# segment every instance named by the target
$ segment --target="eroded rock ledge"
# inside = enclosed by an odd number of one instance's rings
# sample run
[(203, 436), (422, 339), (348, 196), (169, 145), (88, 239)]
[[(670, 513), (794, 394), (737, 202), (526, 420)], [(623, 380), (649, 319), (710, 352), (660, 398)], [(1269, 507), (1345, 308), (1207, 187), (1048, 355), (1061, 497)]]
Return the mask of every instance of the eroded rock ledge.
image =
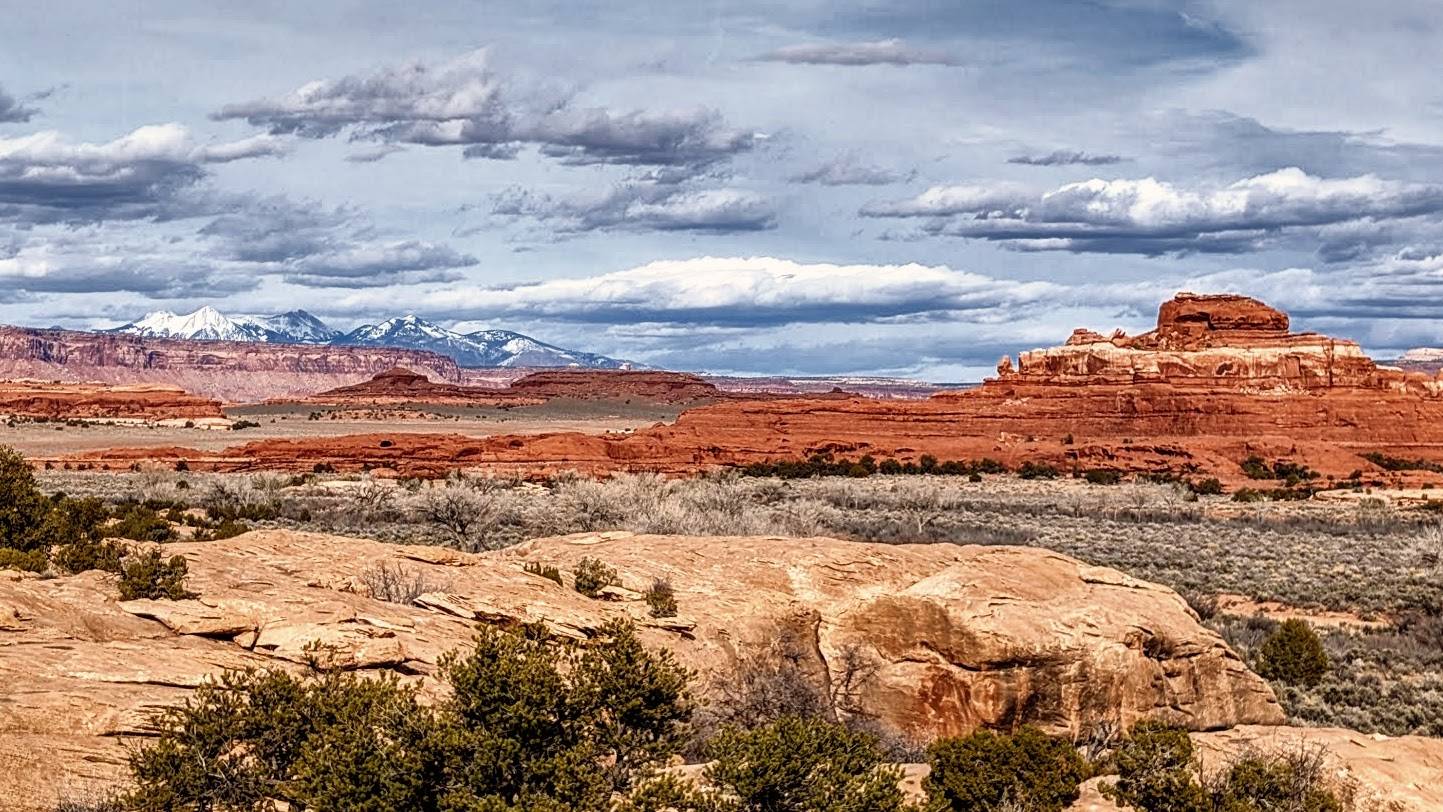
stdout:
[[(1058, 732), (1077, 732), (1104, 718), (1127, 724), (1140, 717), (1161, 717), (1199, 730), (1281, 722), (1282, 713), (1271, 690), (1170, 590), (1050, 552), (1031, 548), (861, 544), (830, 539), (716, 538), (589, 534), (533, 541), (499, 553), (470, 555), (429, 547), (406, 547), (332, 536), (266, 530), (218, 542), (167, 545), (188, 559), (197, 601), (117, 603), (108, 576), (92, 573), (49, 580), (0, 572), (0, 764), (0, 791), (37, 809), (54, 805), (58, 774), (71, 784), (111, 780), (122, 774), (123, 738), (143, 734), (146, 710), (183, 700), (191, 688), (221, 669), (255, 666), (297, 667), (311, 642), (327, 644), (351, 668), (396, 670), (434, 696), (437, 657), (468, 642), (475, 623), (540, 622), (557, 637), (583, 641), (612, 617), (633, 617), (649, 644), (667, 646), (706, 683), (781, 638), (799, 640), (819, 682), (833, 677), (844, 657), (863, 657), (878, 670), (860, 696), (862, 706), (890, 726), (924, 737), (1031, 721)], [(530, 561), (569, 569), (589, 555), (618, 568), (626, 588), (595, 601), (522, 569)], [(383, 602), (367, 595), (361, 576), (383, 562), (424, 578), (430, 589), (414, 606)], [(680, 617), (651, 620), (637, 591), (662, 576), (676, 587)]]

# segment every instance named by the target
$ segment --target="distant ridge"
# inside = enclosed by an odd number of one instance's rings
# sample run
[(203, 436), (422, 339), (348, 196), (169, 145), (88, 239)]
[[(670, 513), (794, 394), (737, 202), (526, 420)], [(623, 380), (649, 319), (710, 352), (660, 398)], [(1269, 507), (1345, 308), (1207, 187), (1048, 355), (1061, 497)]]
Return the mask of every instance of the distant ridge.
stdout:
[(431, 351), (452, 358), (460, 366), (469, 368), (568, 367), (599, 369), (627, 369), (639, 366), (598, 354), (567, 349), (507, 330), (487, 330), (466, 334), (456, 333), (411, 315), (389, 319), (376, 325), (364, 325), (346, 334), (336, 330), (303, 309), (282, 314), (228, 316), (208, 305), (186, 315), (157, 310), (137, 321), (106, 331), (152, 338), (375, 347)]

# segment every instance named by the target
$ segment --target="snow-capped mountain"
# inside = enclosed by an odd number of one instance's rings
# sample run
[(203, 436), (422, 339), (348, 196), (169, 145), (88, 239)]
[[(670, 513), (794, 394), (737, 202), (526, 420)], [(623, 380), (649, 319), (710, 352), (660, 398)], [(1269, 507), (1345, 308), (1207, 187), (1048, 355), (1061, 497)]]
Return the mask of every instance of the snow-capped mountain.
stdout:
[(140, 320), (109, 331), (153, 338), (290, 343), (325, 343), (340, 334), (303, 309), (272, 316), (242, 316), (228, 317), (208, 305), (188, 314), (179, 315), (168, 311), (158, 311), (150, 313)]
[(188, 314), (176, 314), (169, 311), (156, 311), (135, 322), (116, 328), (111, 331), (153, 338), (164, 338), (239, 341), (267, 341), (265, 329), (253, 322), (242, 319), (231, 319), (208, 305)]
[(497, 367), (562, 367), (569, 366), (608, 369), (629, 368), (631, 364), (597, 354), (574, 351), (548, 344), (518, 333), (502, 330), (489, 330), (466, 334), (457, 333), (426, 322), (413, 315), (391, 319), (376, 325), (366, 325), (334, 340), (333, 344), (394, 347), (427, 350), (450, 356), (462, 367), (484, 368)]
[(489, 330), (463, 335), (440, 327), (410, 315), (360, 327), (344, 335), (302, 309), (278, 315), (226, 316), (208, 305), (186, 315), (161, 310), (110, 331), (154, 338), (282, 343), (351, 345), (424, 350), (452, 357), (461, 367), (581, 367), (603, 369), (631, 368), (632, 364), (596, 354), (560, 348), (512, 331)]
[(283, 314), (264, 316), (240, 317), (252, 321), (266, 328), (272, 335), (271, 341), (287, 343), (327, 343), (340, 336), (341, 332), (330, 327), (313, 315), (303, 310), (295, 310)]

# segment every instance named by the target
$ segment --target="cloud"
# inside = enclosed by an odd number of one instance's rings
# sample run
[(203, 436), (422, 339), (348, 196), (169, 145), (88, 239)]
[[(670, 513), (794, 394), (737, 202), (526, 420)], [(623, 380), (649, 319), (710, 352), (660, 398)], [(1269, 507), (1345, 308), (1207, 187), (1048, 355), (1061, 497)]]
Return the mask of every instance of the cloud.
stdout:
[(733, 233), (766, 230), (775, 227), (777, 213), (767, 199), (752, 191), (730, 188), (705, 188), (644, 180), (634, 180), (616, 186), (604, 195), (561, 199), (515, 187), (505, 190), (493, 199), (492, 214), (509, 219), (527, 219), (546, 224), (554, 234), (569, 235), (599, 231), (684, 231), (718, 233)]
[(294, 201), (282, 196), (238, 199), (230, 212), (214, 218), (197, 233), (209, 242), (211, 252), (224, 262), (243, 263), (250, 274), (276, 275), (291, 283), (312, 287), (358, 288), (405, 284), (456, 281), (459, 277), (455, 269), (477, 265), (478, 259), (445, 245), (417, 240), (378, 240), (374, 224), (363, 214), (347, 207), (326, 207), (313, 201)]
[(802, 44), (787, 46), (762, 55), (760, 60), (798, 64), (852, 66), (886, 65), (901, 66), (926, 64), (950, 66), (960, 64), (953, 56), (941, 51), (916, 48), (908, 45), (898, 38), (866, 42)]
[(753, 148), (755, 134), (728, 127), (717, 112), (705, 109), (673, 111), (636, 110), (621, 112), (579, 104), (571, 93), (527, 85), (491, 69), (484, 49), (435, 66), (418, 62), (359, 75), (310, 82), (285, 95), (223, 106), (213, 117), (221, 120), (242, 119), (276, 133), (323, 139), (347, 132), (354, 139), (429, 146), (461, 146), (471, 158), (510, 158), (527, 145), (565, 163), (705, 167)]
[(860, 211), (865, 217), (928, 218), (921, 228), (925, 233), (999, 242), (1021, 250), (1154, 254), (1202, 252), (1234, 253), (1256, 250), (1273, 241), (1292, 236), (1318, 239), (1325, 229), (1360, 222), (1398, 221), (1443, 215), (1443, 186), (1386, 180), (1373, 175), (1334, 179), (1315, 177), (1292, 167), (1218, 186), (1182, 187), (1152, 178), (1107, 180), (1097, 179), (1067, 184), (1039, 195), (1023, 193), (1015, 187), (958, 186), (933, 188), (912, 199), (869, 204)]
[(365, 287), (382, 287), (402, 283), (406, 284), (452, 282), (462, 278), (454, 269), (478, 264), (477, 258), (456, 251), (448, 246), (414, 240), (382, 243), (364, 243), (333, 251), (309, 255), (287, 265), (283, 277), (289, 282), (310, 286), (358, 288)]
[[(953, 320), (984, 320), (1047, 300), (1061, 288), (1047, 282), (1017, 282), (951, 269), (945, 266), (807, 264), (770, 257), (730, 258), (704, 257), (687, 260), (655, 262), (625, 271), (571, 279), (556, 279), (516, 286), (437, 291), (424, 298), (416, 307), (455, 318), (522, 317), (586, 323), (637, 324), (641, 323), (752, 326), (798, 323), (857, 323), (937, 317)], [(352, 299), (351, 306), (368, 307), (374, 298)]]
[(0, 219), (72, 220), (126, 219), (161, 216), (162, 205), (206, 176), (206, 165), (284, 154), (285, 146), (273, 136), (263, 135), (232, 142), (197, 144), (187, 129), (179, 124), (147, 125), (106, 143), (74, 143), (57, 131), (43, 131), (29, 135), (0, 139)]
[(1081, 151), (1059, 150), (1050, 153), (1038, 155), (1020, 155), (1009, 158), (1007, 162), (1011, 164), (1034, 166), (1099, 165), (1108, 165), (1120, 163), (1127, 160), (1121, 156), (1113, 154), (1094, 154)]
[(379, 144), (358, 149), (347, 155), (345, 160), (354, 163), (373, 163), (378, 162), (392, 154), (405, 151), (403, 147), (393, 144)]
[(257, 278), (198, 259), (184, 247), (125, 234), (120, 240), (103, 233), (78, 234), (67, 232), (37, 236), (25, 243), (0, 250), (0, 287), (27, 294), (48, 293), (78, 294), (127, 292), (154, 299), (200, 296), (223, 296), (257, 287)]
[(789, 178), (793, 183), (814, 183), (829, 186), (856, 185), (887, 185), (910, 181), (917, 175), (915, 170), (905, 173), (866, 163), (856, 154), (847, 154), (835, 158), (812, 169)]
[(1131, 125), (1151, 150), (1161, 154), (1171, 164), (1184, 163), (1215, 171), (1258, 174), (1295, 166), (1318, 176), (1341, 176), (1381, 172), (1404, 179), (1424, 180), (1435, 177), (1443, 170), (1443, 146), (1394, 140), (1381, 131), (1291, 129), (1268, 126), (1256, 119), (1221, 110), (1190, 111), (1169, 110), (1142, 117)]
[(0, 123), (25, 123), (40, 112), (38, 109), (26, 106), (19, 100), (7, 93), (4, 88), (0, 86)]

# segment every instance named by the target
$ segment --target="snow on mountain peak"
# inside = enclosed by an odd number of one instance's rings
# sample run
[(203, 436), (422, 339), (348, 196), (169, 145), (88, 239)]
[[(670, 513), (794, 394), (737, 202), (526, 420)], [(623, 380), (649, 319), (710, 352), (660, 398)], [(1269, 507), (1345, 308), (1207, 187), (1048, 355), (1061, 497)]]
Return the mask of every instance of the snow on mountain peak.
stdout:
[(432, 324), (413, 314), (390, 318), (377, 324), (364, 325), (348, 333), (340, 334), (303, 309), (270, 316), (226, 316), (209, 305), (182, 316), (168, 311), (156, 311), (135, 322), (109, 331), (153, 338), (373, 346), (430, 351), (451, 357), (462, 367), (557, 367), (576, 366), (607, 369), (630, 368), (628, 363), (595, 354), (565, 349), (507, 330), (486, 330), (464, 335)]

